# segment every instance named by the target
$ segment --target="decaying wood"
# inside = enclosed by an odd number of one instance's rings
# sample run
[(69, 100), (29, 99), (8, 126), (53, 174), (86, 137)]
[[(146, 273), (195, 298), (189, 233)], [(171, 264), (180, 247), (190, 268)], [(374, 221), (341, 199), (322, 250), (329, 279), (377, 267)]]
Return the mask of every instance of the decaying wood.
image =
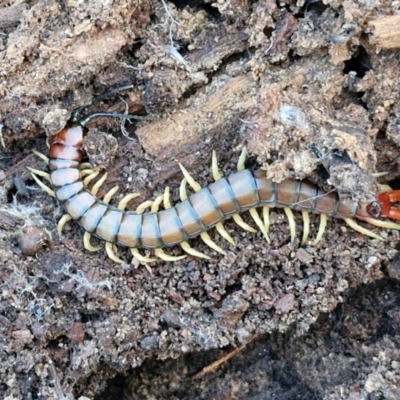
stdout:
[(381, 17), (369, 22), (369, 26), (372, 28), (373, 34), (372, 38), (375, 43), (381, 48), (386, 49), (391, 49), (400, 48), (400, 15), (394, 15), (388, 16)]

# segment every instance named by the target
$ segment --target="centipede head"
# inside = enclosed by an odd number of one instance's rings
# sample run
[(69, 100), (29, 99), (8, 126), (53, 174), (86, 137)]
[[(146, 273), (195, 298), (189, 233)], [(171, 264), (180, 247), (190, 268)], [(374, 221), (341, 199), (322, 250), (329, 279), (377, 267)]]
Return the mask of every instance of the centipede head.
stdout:
[(83, 139), (87, 129), (81, 124), (77, 122), (69, 122), (65, 128), (61, 130), (58, 134), (51, 136), (49, 140), (50, 146), (50, 158), (61, 158), (68, 159), (76, 161), (81, 161), (84, 155), (83, 144)]
[(393, 190), (395, 191), (384, 192), (379, 194), (376, 201), (374, 201), (367, 205), (366, 210), (370, 216), (377, 219), (382, 218), (390, 218), (396, 220), (400, 220), (400, 208), (394, 206), (394, 204), (400, 202), (400, 190)]

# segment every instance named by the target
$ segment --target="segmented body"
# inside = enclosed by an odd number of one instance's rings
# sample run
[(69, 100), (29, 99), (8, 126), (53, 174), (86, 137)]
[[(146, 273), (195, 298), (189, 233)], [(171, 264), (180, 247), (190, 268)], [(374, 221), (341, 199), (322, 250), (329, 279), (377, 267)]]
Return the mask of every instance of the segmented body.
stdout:
[[(365, 209), (356, 202), (343, 203), (339, 200), (336, 192), (326, 193), (315, 185), (306, 181), (286, 180), (278, 184), (265, 177), (265, 171), (259, 170), (254, 171), (247, 169), (234, 173), (226, 178), (222, 178), (192, 195), (186, 200), (168, 209), (153, 213), (138, 214), (132, 211), (122, 211), (97, 199), (84, 185), (80, 177), (79, 165), (83, 158), (82, 143), (78, 144), (78, 148), (61, 143), (55, 135), (51, 141), (50, 154), (50, 170), (51, 182), (57, 198), (64, 206), (67, 213), (87, 231), (105, 241), (133, 248), (160, 248), (175, 245), (197, 236), (202, 232), (213, 228), (217, 223), (234, 215), (256, 207), (289, 207), (295, 210), (304, 210), (315, 213), (323, 213), (336, 218), (362, 218), (367, 216)], [(79, 125), (67, 129), (82, 129)]]
[[(380, 202), (360, 203), (354, 201), (342, 202), (335, 191), (327, 193), (308, 181), (288, 180), (278, 183), (266, 178), (265, 171), (245, 169), (239, 171), (227, 177), (215, 177), (216, 181), (205, 188), (197, 187), (198, 191), (174, 206), (165, 206), (166, 209), (155, 212), (141, 213), (126, 210), (112, 206), (96, 197), (86, 186), (81, 177), (81, 164), (85, 155), (83, 147), (83, 139), (86, 129), (81, 124), (73, 122), (63, 130), (50, 138), (49, 176), (54, 192), (47, 188), (63, 205), (69, 216), (80, 224), (86, 232), (94, 235), (107, 242), (106, 249), (109, 256), (117, 262), (123, 262), (113, 254), (112, 244), (116, 244), (134, 249), (159, 249), (180, 244), (186, 252), (198, 256), (202, 254), (192, 249), (188, 250), (187, 240), (200, 235), (207, 244), (218, 251), (223, 252), (204, 232), (216, 227), (221, 234), (222, 221), (248, 210), (269, 241), (267, 231), (254, 208), (263, 207), (265, 216), (270, 208), (283, 207), (290, 221), (294, 226), (294, 219), (290, 215), (290, 209), (302, 211), (306, 235), (302, 237), (307, 239), (309, 225), (308, 212), (317, 213), (324, 217), (329, 216), (343, 219), (355, 230), (375, 238), (382, 239), (379, 235), (356, 224), (352, 218), (364, 220), (376, 226), (399, 229), (400, 225), (389, 222), (383, 222), (373, 218), (381, 216), (383, 207)], [(161, 251), (155, 253), (168, 262), (173, 259)], [(151, 261), (134, 252), (140, 260)], [(322, 231), (318, 235), (320, 240), (325, 227), (321, 221)], [(226, 232), (224, 236), (229, 242), (234, 243)], [(390, 204), (385, 200), (384, 206), (390, 211)], [(85, 247), (94, 251), (86, 241)], [(30, 169), (35, 175), (40, 171)]]

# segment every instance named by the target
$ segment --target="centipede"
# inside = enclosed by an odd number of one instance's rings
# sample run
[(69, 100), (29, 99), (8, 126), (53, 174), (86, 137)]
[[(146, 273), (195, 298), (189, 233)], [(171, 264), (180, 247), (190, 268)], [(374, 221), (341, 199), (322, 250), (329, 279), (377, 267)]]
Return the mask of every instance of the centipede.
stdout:
[[(190, 246), (189, 240), (198, 237), (214, 251), (226, 256), (226, 251), (214, 242), (208, 232), (214, 228), (233, 247), (236, 243), (224, 227), (224, 221), (231, 219), (244, 230), (255, 233), (260, 231), (269, 244), (270, 212), (271, 208), (282, 208), (288, 220), (291, 242), (296, 240), (296, 224), (293, 211), (301, 211), (303, 220), (303, 232), (301, 244), (308, 243), (310, 228), (310, 213), (320, 214), (320, 221), (316, 238), (310, 243), (315, 246), (323, 239), (328, 217), (341, 219), (354, 230), (376, 240), (384, 240), (382, 236), (356, 222), (358, 220), (379, 228), (400, 230), (400, 224), (386, 219), (400, 220), (400, 209), (394, 205), (400, 201), (400, 190), (390, 190), (379, 193), (373, 202), (341, 201), (337, 191), (327, 192), (309, 181), (290, 179), (279, 182), (267, 179), (265, 170), (244, 168), (247, 152), (244, 147), (237, 164), (237, 171), (225, 178), (219, 169), (216, 153), (213, 151), (211, 170), (214, 182), (204, 188), (193, 178), (183, 165), (179, 164), (183, 177), (180, 187), (180, 203), (171, 205), (169, 186), (154, 200), (148, 200), (138, 206), (135, 211), (126, 210), (128, 203), (141, 194), (132, 192), (121, 199), (117, 207), (109, 204), (119, 187), (114, 187), (101, 199), (96, 195), (108, 176), (106, 171), (89, 190), (89, 183), (100, 174), (86, 160), (87, 155), (83, 144), (88, 130), (87, 123), (95, 118), (105, 116), (122, 117), (118, 114), (96, 113), (77, 120), (70, 120), (62, 130), (49, 138), (49, 156), (34, 151), (48, 166), (48, 172), (28, 167), (38, 185), (62, 205), (66, 213), (57, 224), (60, 236), (66, 222), (73, 219), (84, 229), (83, 244), (88, 251), (98, 251), (103, 247), (95, 247), (90, 243), (92, 235), (104, 242), (105, 251), (109, 258), (117, 263), (127, 263), (117, 256), (117, 245), (129, 248), (133, 257), (141, 263), (149, 263), (159, 259), (169, 262), (180, 260), (187, 256), (209, 259), (209, 255), (203, 253)], [(186, 254), (175, 256), (166, 253), (163, 249), (179, 245)], [(240, 215), (248, 211), (258, 229), (245, 222)], [(153, 255), (143, 255), (139, 250), (150, 249)], [(188, 195), (187, 184), (192, 188), (194, 194)], [(49, 181), (48, 186), (39, 177)]]

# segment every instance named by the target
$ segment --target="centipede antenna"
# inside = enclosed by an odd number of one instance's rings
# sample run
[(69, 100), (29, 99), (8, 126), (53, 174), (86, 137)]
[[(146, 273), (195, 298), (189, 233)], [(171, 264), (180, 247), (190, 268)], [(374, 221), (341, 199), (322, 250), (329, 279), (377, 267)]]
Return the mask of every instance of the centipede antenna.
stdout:
[(32, 151), (36, 156), (40, 158), (44, 161), (45, 161), (46, 164), (49, 164), (49, 158), (43, 154), (35, 150), (32, 150)]
[(51, 182), (50, 174), (44, 171), (38, 170), (30, 167), (26, 167), (31, 173), (42, 177), (46, 179), (47, 181)]
[(194, 191), (197, 192), (202, 189), (201, 185), (197, 182), (194, 179), (189, 173), (184, 166), (180, 163), (178, 164), (183, 174), (186, 179), (187, 183), (191, 186)]
[(153, 205), (154, 201), (150, 200), (148, 200), (142, 203), (136, 208), (135, 212), (139, 214), (143, 214), (147, 208), (151, 207)]
[(62, 231), (66, 223), (70, 221), (73, 218), (68, 214), (64, 214), (59, 221), (57, 225), (57, 229), (58, 233), (61, 237), (62, 234)]
[(364, 218), (362, 219), (372, 225), (382, 228), (398, 230), (400, 230), (400, 224), (390, 221), (384, 221), (376, 219), (372, 218)]
[(134, 85), (130, 84), (131, 85), (125, 85), (125, 86), (107, 90), (100, 95), (93, 98), (90, 102), (85, 105), (79, 107), (72, 111), (71, 116), (71, 120), (76, 121), (74, 122), (78, 121), (79, 117), (83, 110), (90, 106), (95, 102), (100, 101), (116, 93), (117, 93), (134, 88)]
[(153, 214), (154, 213), (158, 212), (160, 204), (163, 202), (164, 196), (165, 195), (160, 195), (154, 200), (150, 210)]
[(187, 181), (185, 177), (181, 182), (179, 192), (180, 196), (180, 200), (183, 201), (187, 199), (188, 198), (186, 188)]
[(204, 243), (217, 252), (221, 254), (226, 255), (226, 252), (219, 246), (213, 241), (207, 232), (202, 232), (200, 235), (200, 236)]
[(51, 196), (54, 197), (56, 197), (55, 194), (54, 190), (53, 190), (47, 186), (37, 178), (35, 174), (31, 172), (31, 174), (33, 178), (40, 187)]
[(154, 258), (149, 258), (140, 254), (137, 248), (130, 248), (131, 253), (135, 259), (139, 261), (140, 263), (144, 263), (154, 262), (158, 260)]
[[(323, 214), (320, 214), (320, 222), (319, 229), (317, 235), (315, 239), (312, 243), (312, 245), (316, 245), (321, 241), (326, 228), (327, 222), (327, 216), (325, 213), (321, 213)], [(359, 226), (354, 221), (349, 218), (348, 217), (349, 220), (354, 222), (355, 225)], [(349, 223), (348, 224), (351, 226)]]
[(303, 224), (303, 235), (302, 239), (301, 244), (304, 245), (306, 244), (308, 239), (310, 228), (310, 219), (308, 211), (304, 210), (302, 210)]
[(97, 251), (101, 250), (101, 247), (96, 247), (92, 246), (90, 242), (91, 238), (91, 234), (89, 232), (85, 231), (83, 238), (84, 248), (89, 251), (93, 252), (97, 252)]
[(257, 233), (257, 230), (252, 227), (243, 221), (242, 217), (238, 214), (234, 214), (232, 217), (236, 224), (246, 231), (254, 233)]
[(87, 187), (91, 180), (92, 180), (96, 177), (98, 176), (100, 171), (94, 171), (94, 172), (86, 177), (83, 181), (84, 185)]
[(357, 224), (353, 219), (349, 218), (344, 218), (344, 221), (353, 229), (358, 232), (370, 237), (377, 239), (381, 241), (384, 241), (384, 238), (370, 230), (363, 227)]
[(121, 210), (125, 210), (126, 207), (128, 202), (135, 198), (136, 198), (140, 196), (140, 193), (131, 193), (122, 198), (119, 203), (117, 208)]
[(225, 228), (222, 222), (219, 222), (215, 227), (218, 233), (227, 241), (234, 246), (236, 246), (235, 242), (233, 239), (225, 229)]
[(191, 246), (187, 243), (189, 242), (184, 242), (180, 243), (181, 248), (187, 253), (195, 257), (206, 259), (210, 259), (210, 257), (190, 247)]
[(258, 227), (263, 234), (268, 243), (270, 243), (270, 241), (266, 228), (257, 211), (256, 208), (253, 208), (249, 210), (250, 214)]
[(288, 220), (291, 238), (291, 243), (293, 243), (296, 237), (296, 226), (295, 219), (294, 215), (292, 211), (289, 207), (284, 207), (284, 211), (286, 215)]
[(218, 167), (217, 155), (216, 154), (215, 150), (213, 150), (212, 155), (212, 164), (211, 169), (214, 181), (216, 181), (222, 178), (223, 176), (220, 171)]
[(153, 121), (157, 119), (153, 117), (151, 117), (141, 116), (129, 114), (116, 113), (100, 112), (95, 112), (77, 121), (81, 126), (85, 126), (91, 121), (97, 118), (105, 117), (109, 118), (128, 119), (128, 120), (133, 119), (138, 120)]
[(266, 206), (264, 206), (263, 209), (263, 218), (265, 227), (267, 234), (268, 234), (270, 226), (270, 213), (269, 215), (270, 208)]
[(107, 192), (103, 199), (103, 202), (108, 205), (112, 198), (119, 189), (119, 185), (115, 186)]
[(107, 177), (107, 171), (93, 186), (91, 190), (91, 193), (95, 196), (97, 195), (98, 191), (105, 181)]
[(247, 148), (245, 147), (243, 147), (241, 154), (240, 154), (237, 166), (237, 170), (240, 171), (245, 169), (245, 163), (247, 156)]
[(177, 261), (186, 258), (186, 255), (178, 256), (172, 256), (167, 254), (161, 249), (155, 249), (154, 254), (155, 252), (155, 255), (164, 261), (171, 262)]
[(114, 253), (113, 243), (107, 242), (105, 244), (105, 249), (108, 256), (111, 260), (117, 263), (122, 264), (126, 264), (126, 262), (116, 256), (115, 251)]

